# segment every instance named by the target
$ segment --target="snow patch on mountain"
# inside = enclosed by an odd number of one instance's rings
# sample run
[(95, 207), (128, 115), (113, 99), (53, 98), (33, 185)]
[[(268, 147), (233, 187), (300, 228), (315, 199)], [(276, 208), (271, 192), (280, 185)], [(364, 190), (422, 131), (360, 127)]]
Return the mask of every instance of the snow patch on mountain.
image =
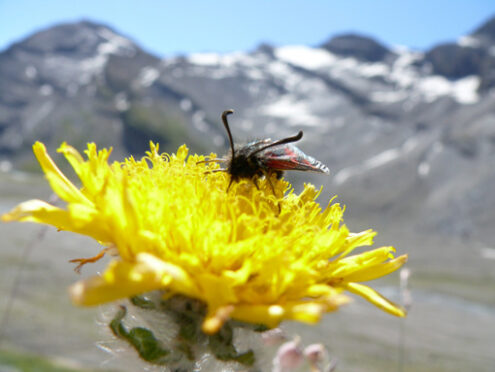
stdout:
[(343, 184), (351, 178), (372, 170), (389, 164), (404, 157), (406, 155), (411, 153), (419, 145), (419, 141), (416, 137), (411, 137), (399, 147), (387, 149), (365, 160), (363, 163), (344, 168), (337, 172), (333, 180), (334, 183), (338, 185)]
[(216, 66), (220, 65), (222, 60), (222, 56), (216, 53), (192, 53), (194, 54), (190, 54), (187, 58), (190, 63), (193, 64), (200, 66)]
[(457, 100), (459, 103), (466, 104), (471, 104), (477, 102), (479, 98), (477, 91), (480, 81), (479, 76), (468, 76), (464, 78), (452, 81), (438, 75), (426, 77), (419, 80), (416, 85), (417, 89), (423, 94), (427, 102), (431, 102), (442, 96), (450, 96)]
[(471, 36), (462, 36), (457, 40), (457, 44), (462, 47), (469, 47), (476, 48), (482, 45), (479, 39), (475, 37)]
[(187, 58), (190, 63), (195, 65), (202, 66), (220, 66), (226, 68), (230, 68), (238, 66), (239, 64), (248, 65), (253, 64), (254, 60), (248, 54), (241, 52), (233, 52), (225, 54), (211, 53), (196, 53), (190, 54)]
[(148, 87), (150, 86), (159, 78), (160, 74), (159, 70), (155, 68), (150, 66), (145, 66), (147, 67), (142, 68), (140, 72), (137, 80), (140, 85), (144, 87)]
[[(460, 103), (465, 104), (471, 104), (478, 101), (477, 89), (479, 85), (479, 76), (470, 76), (457, 80), (449, 80), (444, 77), (437, 75), (432, 76), (427, 74), (415, 65), (423, 58), (423, 53), (414, 52), (404, 48), (396, 48), (397, 57), (393, 63), (377, 62), (366, 62), (350, 57), (341, 58), (323, 49), (303, 46), (287, 46), (278, 48), (273, 52), (280, 61), (310, 70), (328, 70), (329, 75), (345, 82), (345, 79), (359, 77), (365, 79), (380, 77), (392, 84), (385, 90), (370, 92), (372, 101), (384, 103), (392, 103), (407, 99), (410, 94), (418, 93), (427, 102), (431, 102), (443, 96), (450, 96)], [(277, 64), (273, 62), (269, 69), (273, 72), (289, 76), (289, 66), (285, 64)], [(472, 45), (476, 39), (465, 38), (463, 42)], [(295, 76), (291, 76), (290, 80), (295, 80)]]
[(96, 54), (93, 56), (82, 60), (79, 64), (80, 71), (79, 82), (82, 86), (88, 84), (92, 78), (101, 74), (111, 54), (132, 57), (137, 52), (135, 47), (131, 41), (117, 34), (105, 27), (101, 27), (96, 34), (104, 40), (98, 45)]
[(307, 102), (299, 100), (296, 97), (286, 96), (271, 104), (260, 108), (260, 113), (277, 118), (286, 120), (288, 125), (300, 127), (303, 126), (316, 126), (321, 124), (321, 119), (312, 113), (312, 109)]
[(275, 56), (280, 60), (310, 70), (319, 69), (331, 66), (337, 59), (333, 54), (323, 49), (297, 45), (295, 46), (288, 46), (276, 48), (274, 52)]
[(106, 41), (98, 45), (98, 52), (105, 55), (112, 54), (118, 54), (125, 55), (131, 57), (136, 53), (136, 49), (132, 42), (126, 38), (119, 35), (115, 33), (107, 28), (102, 27), (98, 31), (98, 35)]

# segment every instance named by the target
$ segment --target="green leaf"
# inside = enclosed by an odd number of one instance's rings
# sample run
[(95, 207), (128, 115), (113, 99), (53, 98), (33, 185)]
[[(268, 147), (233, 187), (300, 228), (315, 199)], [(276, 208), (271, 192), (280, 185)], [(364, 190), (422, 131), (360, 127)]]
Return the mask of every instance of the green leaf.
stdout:
[(109, 326), (116, 337), (126, 340), (138, 353), (142, 359), (151, 363), (162, 365), (168, 362), (168, 356), (170, 355), (170, 351), (162, 347), (161, 343), (148, 328), (137, 327), (133, 328), (129, 331), (127, 330), (122, 322), (125, 316), (127, 311), (125, 307), (121, 306), (119, 310), (109, 325)]
[(135, 296), (130, 298), (131, 303), (136, 306), (140, 308), (147, 309), (155, 309), (156, 307), (155, 303), (147, 298), (143, 296)]
[(156, 364), (163, 364), (167, 363), (167, 356), (171, 353), (161, 346), (161, 342), (157, 340), (153, 333), (149, 330), (145, 328), (140, 327), (136, 327), (131, 329), (127, 338), (131, 344), (138, 352), (141, 358), (149, 362)]

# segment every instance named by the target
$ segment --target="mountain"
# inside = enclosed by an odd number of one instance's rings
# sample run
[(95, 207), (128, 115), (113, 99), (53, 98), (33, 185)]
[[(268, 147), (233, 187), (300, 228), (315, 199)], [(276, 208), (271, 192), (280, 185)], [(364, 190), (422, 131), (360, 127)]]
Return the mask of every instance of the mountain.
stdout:
[(146, 52), (131, 40), (107, 26), (86, 21), (55, 26), (37, 33), (0, 53), (0, 163), (6, 168), (32, 169), (33, 165), (30, 146), (36, 139), (47, 143), (52, 152), (64, 140), (81, 149), (86, 141), (95, 141), (100, 146), (114, 146), (116, 159), (130, 153), (142, 154), (151, 139), (160, 142), (163, 150), (172, 151), (186, 141), (196, 152), (225, 152), (227, 141), (219, 116), (224, 109), (233, 108), (237, 113), (230, 119), (235, 138), (264, 137), (280, 138), (304, 130), (300, 148), (327, 164), (333, 174), (326, 179), (304, 173), (290, 176), (297, 182), (309, 179), (317, 183), (326, 182), (330, 193), (337, 193), (346, 204), (352, 205), (351, 216), (379, 215), (388, 222), (406, 218), (416, 229), (487, 240), (495, 221), (493, 185), (495, 178), (495, 17), (473, 32), (455, 42), (438, 45), (424, 52), (388, 47), (370, 37), (354, 34), (338, 35), (316, 47), (300, 46), (275, 47), (265, 44), (253, 51), (224, 54), (198, 54), (161, 59)]
[(64, 24), (39, 32), (9, 48), (0, 54), (0, 153), (5, 159), (13, 160), (18, 167), (30, 167), (31, 160), (30, 147), (35, 140), (41, 140), (53, 148), (63, 141), (68, 141), (79, 147), (89, 141), (95, 141), (102, 146), (114, 146), (118, 156), (126, 154), (143, 152), (148, 146), (149, 139), (160, 141), (164, 149), (173, 150), (187, 138), (201, 150), (207, 149), (200, 146), (204, 141), (201, 134), (190, 125), (191, 118), (180, 109), (180, 103), (185, 97), (180, 93), (159, 84), (151, 85), (155, 71), (154, 67), (161, 63), (158, 58), (144, 51), (132, 41), (120, 35), (109, 27), (85, 21), (73, 24)]

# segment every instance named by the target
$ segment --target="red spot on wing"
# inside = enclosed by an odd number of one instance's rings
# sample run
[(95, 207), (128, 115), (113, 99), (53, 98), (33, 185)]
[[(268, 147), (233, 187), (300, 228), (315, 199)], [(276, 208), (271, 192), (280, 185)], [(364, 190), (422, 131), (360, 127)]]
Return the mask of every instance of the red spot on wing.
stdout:
[(287, 147), (284, 148), (284, 151), (287, 156), (296, 158), (297, 156), (297, 155), (291, 148), (287, 146)]
[(268, 159), (266, 163), (266, 166), (273, 169), (278, 170), (289, 170), (294, 169), (297, 165), (298, 164), (290, 160), (281, 159), (277, 159), (275, 158), (273, 159)]

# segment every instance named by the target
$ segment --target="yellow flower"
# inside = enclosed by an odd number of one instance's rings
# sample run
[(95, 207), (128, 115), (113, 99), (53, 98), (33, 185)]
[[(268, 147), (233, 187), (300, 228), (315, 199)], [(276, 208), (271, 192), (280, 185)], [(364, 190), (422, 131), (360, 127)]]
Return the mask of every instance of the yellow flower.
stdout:
[(406, 255), (393, 258), (394, 247), (384, 247), (351, 255), (356, 247), (371, 245), (375, 233), (370, 230), (352, 234), (342, 222), (343, 210), (338, 203), (330, 203), (324, 210), (314, 201), (319, 193), (309, 184), (298, 196), (286, 181), (273, 179), (275, 195), (266, 179), (259, 182), (259, 191), (249, 179), (233, 184), (228, 193), (229, 175), (221, 172), (211, 173), (219, 165), (199, 163), (205, 156), (189, 155), (186, 146), (181, 146), (175, 155), (159, 154), (157, 145), (151, 144), (151, 150), (140, 161), (131, 157), (122, 162), (108, 163), (109, 150), (97, 151), (95, 144), (87, 144), (87, 161), (73, 148), (64, 143), (59, 147), (81, 180), (82, 187), (78, 188), (62, 174), (47, 153), (44, 145), (38, 142), (32, 147), (51, 186), (58, 196), (66, 202), (66, 208), (59, 208), (37, 199), (22, 203), (2, 217), (2, 221), (28, 221), (53, 225), (59, 229), (87, 235), (118, 252), (118, 257), (112, 260), (103, 274), (74, 284), (70, 291), (73, 302), (79, 305), (95, 305), (155, 290), (164, 290), (164, 297), (179, 294), (203, 301), (208, 309), (203, 325), (204, 333), (216, 333), (228, 318), (275, 327), (285, 318), (315, 324), (323, 313), (335, 310), (350, 299), (342, 292), (347, 291), (360, 295), (380, 308), (396, 316), (405, 316), (405, 311), (362, 283), (394, 272), (406, 262)]

